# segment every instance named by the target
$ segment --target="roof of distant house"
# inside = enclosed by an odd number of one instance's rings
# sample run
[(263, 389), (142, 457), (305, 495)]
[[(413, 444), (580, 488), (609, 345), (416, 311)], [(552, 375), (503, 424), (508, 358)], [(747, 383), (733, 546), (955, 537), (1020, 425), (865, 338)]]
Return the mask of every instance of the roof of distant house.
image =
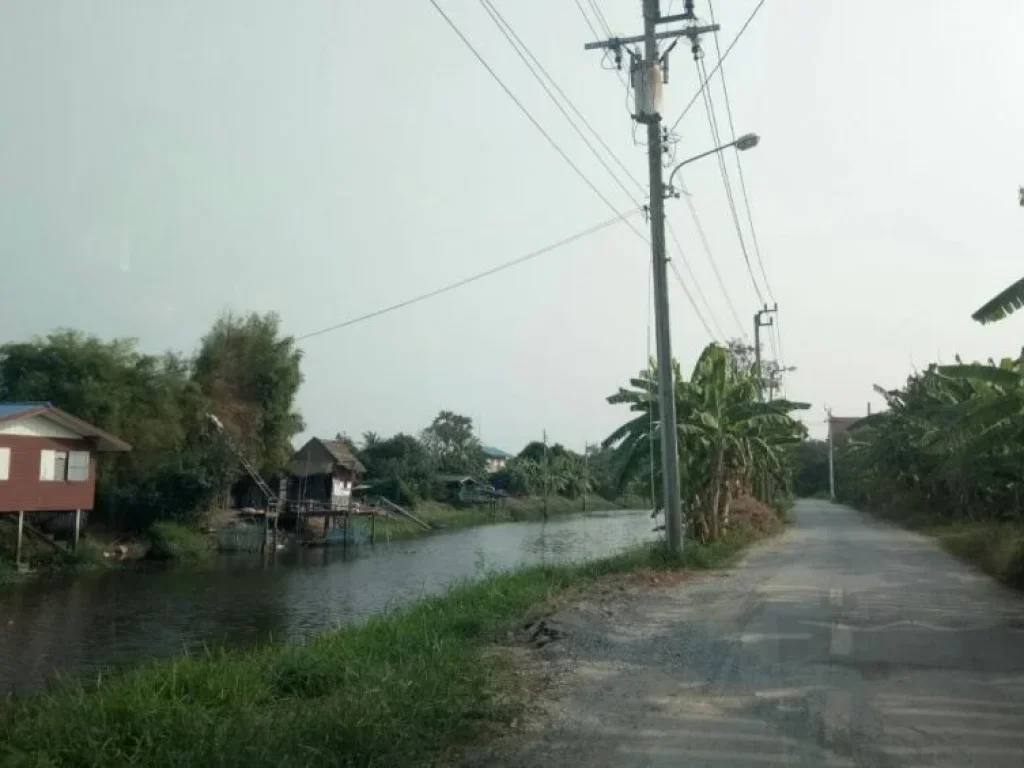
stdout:
[(0, 422), (15, 417), (19, 417), (29, 415), (33, 412), (45, 410), (46, 408), (53, 407), (51, 403), (43, 401), (36, 401), (32, 402), (22, 402), (0, 403)]
[(130, 444), (111, 434), (56, 407), (52, 403), (43, 401), (32, 401), (28, 402), (16, 402), (0, 403), (0, 422), (14, 421), (34, 416), (42, 416), (83, 437), (95, 439), (95, 450), (103, 452), (126, 452), (131, 450)]
[(488, 445), (483, 445), (482, 450), (486, 457), (490, 459), (506, 459), (511, 458), (512, 455), (496, 447)]
[(362, 473), (365, 473), (366, 469), (354, 455), (349, 446), (345, 441), (336, 439), (327, 439), (317, 438), (322, 445), (326, 448), (339, 465), (348, 469)]
[(852, 426), (866, 417), (862, 416), (848, 417), (832, 416), (829, 420), (833, 436), (838, 435), (848, 432)]

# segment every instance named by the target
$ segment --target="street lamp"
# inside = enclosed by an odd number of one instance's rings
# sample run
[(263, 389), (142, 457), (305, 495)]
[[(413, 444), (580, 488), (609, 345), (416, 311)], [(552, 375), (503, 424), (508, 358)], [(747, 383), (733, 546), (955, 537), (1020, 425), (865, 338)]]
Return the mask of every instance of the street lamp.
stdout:
[(671, 172), (668, 182), (665, 186), (665, 197), (669, 196), (678, 197), (678, 193), (673, 188), (672, 183), (674, 176), (683, 166), (713, 154), (721, 152), (728, 148), (733, 147), (740, 151), (745, 151), (758, 145), (760, 138), (756, 133), (748, 133), (739, 137), (733, 141), (708, 151), (689, 158), (678, 164)]

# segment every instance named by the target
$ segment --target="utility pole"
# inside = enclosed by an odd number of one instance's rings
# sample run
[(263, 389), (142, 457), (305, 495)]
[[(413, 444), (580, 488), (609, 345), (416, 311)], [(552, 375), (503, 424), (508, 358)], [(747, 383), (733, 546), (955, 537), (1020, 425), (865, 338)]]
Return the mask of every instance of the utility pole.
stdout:
[(544, 475), (543, 484), (543, 518), (547, 522), (549, 514), (548, 503), (550, 480), (550, 461), (548, 451), (546, 428), (543, 432), (544, 459), (543, 470)]
[(832, 413), (830, 408), (826, 408), (827, 417), (828, 433), (829, 465), (829, 478), (830, 500), (834, 502), (835, 498), (834, 456), (834, 447), (832, 423)]
[[(771, 309), (765, 304), (762, 309), (754, 313), (755, 362), (755, 369), (758, 389), (760, 398), (764, 400), (761, 355), (760, 329), (763, 327), (771, 327), (774, 323), (774, 318), (770, 316), (777, 312), (777, 302)], [(762, 319), (765, 314), (769, 316), (767, 322)]]
[(583, 498), (582, 511), (587, 512), (587, 492), (590, 480), (589, 467), (589, 443), (585, 441), (584, 448), (584, 471)]
[[(665, 248), (664, 200), (667, 192), (663, 182), (663, 146), (661, 106), (662, 85), (667, 81), (668, 50), (662, 56), (658, 50), (658, 41), (688, 36), (695, 43), (700, 34), (719, 30), (718, 25), (696, 27), (692, 0), (684, 2), (684, 14), (661, 17), (659, 0), (643, 0), (643, 35), (588, 43), (584, 49), (603, 49), (613, 51), (616, 63), (621, 65), (623, 48), (631, 55), (631, 81), (635, 94), (635, 121), (646, 124), (650, 189), (649, 215), (652, 251), (653, 285), (655, 315), (664, 507), (669, 551), (679, 553), (682, 545), (682, 517), (679, 486), (678, 443), (669, 315), (667, 264)], [(658, 30), (660, 26), (677, 22), (689, 24), (680, 28)], [(643, 43), (642, 54), (635, 47), (636, 43)]]

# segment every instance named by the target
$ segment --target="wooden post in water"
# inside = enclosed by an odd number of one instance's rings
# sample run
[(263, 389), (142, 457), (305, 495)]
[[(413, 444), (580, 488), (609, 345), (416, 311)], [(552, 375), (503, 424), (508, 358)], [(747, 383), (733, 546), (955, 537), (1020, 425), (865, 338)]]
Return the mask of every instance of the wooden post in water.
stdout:
[(16, 569), (20, 569), (21, 562), (24, 520), (24, 512), (19, 509), (18, 516), (17, 525), (16, 556), (15, 561)]
[(279, 483), (279, 490), (277, 504), (277, 515), (275, 519), (273, 542), (274, 550), (276, 553), (278, 542), (278, 532), (280, 523), (280, 519), (285, 509), (288, 483), (287, 478), (283, 477)]
[(82, 509), (76, 509), (75, 512), (73, 546), (73, 551), (77, 552), (79, 543), (81, 528), (81, 517)]

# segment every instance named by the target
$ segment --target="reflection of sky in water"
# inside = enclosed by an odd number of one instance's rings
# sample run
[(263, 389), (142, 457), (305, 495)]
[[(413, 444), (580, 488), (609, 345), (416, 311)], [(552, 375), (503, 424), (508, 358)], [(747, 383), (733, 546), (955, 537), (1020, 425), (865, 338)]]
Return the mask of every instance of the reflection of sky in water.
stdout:
[(55, 666), (74, 672), (220, 644), (243, 645), (266, 639), (297, 639), (329, 627), (358, 620), (444, 590), (451, 584), (522, 565), (559, 563), (606, 556), (653, 537), (647, 512), (556, 519), (547, 523), (509, 523), (477, 527), (363, 550), (301, 549), (279, 553), (274, 562), (257, 556), (224, 556), (202, 570), (141, 568), (145, 572), (121, 571), (57, 583), (28, 584), (0, 594), (0, 694), (13, 687), (36, 686)]

